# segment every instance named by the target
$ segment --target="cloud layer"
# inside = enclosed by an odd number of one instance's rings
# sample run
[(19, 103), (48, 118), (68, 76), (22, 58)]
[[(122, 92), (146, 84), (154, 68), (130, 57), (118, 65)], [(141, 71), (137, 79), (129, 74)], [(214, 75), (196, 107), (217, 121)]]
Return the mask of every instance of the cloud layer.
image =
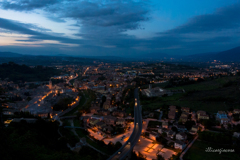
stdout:
[(113, 51), (117, 53), (124, 52), (128, 54), (142, 53), (161, 52), (176, 54), (192, 54), (202, 52), (206, 52), (227, 49), (239, 45), (240, 39), (240, 21), (239, 17), (240, 13), (240, 2), (233, 5), (220, 8), (211, 14), (199, 15), (191, 18), (186, 23), (166, 31), (156, 33), (154, 37), (146, 39), (139, 39), (132, 35), (126, 34), (126, 31), (133, 30), (139, 30), (144, 29), (143, 22), (147, 22), (152, 19), (151, 14), (152, 10), (150, 1), (146, 0), (50, 0), (21, 0), (15, 1), (5, 0), (0, 3), (1, 9), (10, 10), (21, 11), (30, 13), (36, 10), (42, 10), (49, 19), (61, 23), (71, 20), (75, 22), (74, 26), (78, 28), (74, 36), (79, 37), (75, 39), (67, 37), (63, 34), (57, 34), (45, 28), (42, 28), (32, 24), (26, 24), (6, 19), (0, 18), (0, 28), (9, 31), (29, 35), (29, 39), (19, 41), (32, 41), (51, 40), (58, 41), (62, 43), (76, 44), (80, 45), (73, 52), (77, 50), (84, 50), (84, 52), (94, 52), (101, 49), (104, 52), (109, 54)]

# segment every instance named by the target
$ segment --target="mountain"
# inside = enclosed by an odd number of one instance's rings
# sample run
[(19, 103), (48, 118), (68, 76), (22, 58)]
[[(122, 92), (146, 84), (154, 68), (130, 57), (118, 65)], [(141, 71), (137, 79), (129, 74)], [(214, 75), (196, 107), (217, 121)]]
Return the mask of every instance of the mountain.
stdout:
[(136, 57), (134, 57), (134, 59), (146, 61), (155, 61), (166, 60), (168, 61), (174, 59), (179, 58), (179, 56), (166, 54), (165, 53), (153, 52), (155, 53), (151, 53), (139, 55)]
[(193, 62), (195, 61), (200, 62), (204, 62), (208, 61), (217, 60), (224, 62), (240, 62), (240, 46), (238, 47), (224, 51), (220, 52), (215, 52), (205, 53), (190, 55), (182, 57), (181, 58), (182, 61), (188, 61)]
[(20, 57), (24, 56), (21, 54), (9, 52), (0, 52), (0, 57), (9, 57), (7, 58), (12, 57)]
[(222, 61), (240, 61), (240, 46), (229, 50), (223, 51), (216, 54), (216, 59)]

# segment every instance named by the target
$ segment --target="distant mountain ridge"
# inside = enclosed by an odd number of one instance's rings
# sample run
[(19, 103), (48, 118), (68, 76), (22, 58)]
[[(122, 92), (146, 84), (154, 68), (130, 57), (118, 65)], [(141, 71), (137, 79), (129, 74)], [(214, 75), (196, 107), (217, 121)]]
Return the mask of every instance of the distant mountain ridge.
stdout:
[(225, 51), (219, 52), (204, 53), (200, 54), (190, 55), (182, 57), (182, 60), (185, 61), (205, 61), (218, 60), (224, 62), (240, 62), (240, 46)]
[[(92, 58), (108, 60), (123, 61), (134, 61), (138, 60), (143, 61), (149, 61), (147, 60), (154, 61), (158, 60), (177, 61), (200, 62), (204, 62), (208, 61), (217, 60), (224, 62), (240, 62), (240, 46), (225, 51), (219, 52), (213, 52), (197, 54), (184, 56), (174, 55), (170, 55), (162, 53), (151, 53), (142, 55), (138, 55), (135, 57), (131, 56), (127, 57), (109, 56), (77, 56), (60, 54), (54, 55), (50, 55), (53, 57), (77, 57), (88, 58), (92, 59)], [(0, 57), (4, 57), (9, 58), (13, 57), (34, 56), (35, 55), (26, 55), (10, 52), (0, 52)], [(42, 56), (40, 55), (36, 55), (35, 56)]]
[(0, 57), (21, 57), (24, 55), (20, 54), (11, 52), (0, 52)]

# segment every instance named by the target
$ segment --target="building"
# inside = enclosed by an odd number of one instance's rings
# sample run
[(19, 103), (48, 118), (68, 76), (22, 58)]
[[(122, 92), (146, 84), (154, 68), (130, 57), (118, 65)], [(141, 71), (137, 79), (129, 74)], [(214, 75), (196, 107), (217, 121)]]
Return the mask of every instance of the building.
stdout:
[(109, 100), (108, 98), (105, 103), (104, 101), (103, 108), (103, 109), (107, 110), (112, 107), (111, 102), (110, 98)]
[(165, 128), (159, 128), (158, 131), (158, 133), (163, 134), (161, 133), (166, 133), (168, 130)]
[(197, 111), (197, 114), (198, 120), (203, 119), (209, 119), (209, 117), (206, 113), (205, 111)]
[(158, 137), (158, 133), (154, 132), (150, 132), (149, 134), (149, 138), (155, 141), (156, 141), (157, 137)]
[(221, 124), (228, 124), (229, 123), (229, 119), (227, 118), (221, 118), (220, 121)]
[(107, 125), (103, 122), (101, 121), (100, 121), (95, 124), (96, 128), (100, 129), (101, 131), (103, 127)]
[(188, 130), (186, 129), (185, 126), (177, 124), (172, 125), (177, 128), (179, 132), (184, 132)]
[(187, 135), (185, 133), (181, 132), (177, 134), (176, 135), (176, 139), (179, 140), (185, 141), (187, 139)]
[(117, 119), (118, 118), (108, 115), (110, 116), (106, 116), (105, 115), (104, 120), (107, 125), (113, 125), (114, 126)]
[(113, 130), (114, 129), (110, 126), (103, 126), (102, 129), (102, 131), (107, 133), (110, 134)]
[(233, 112), (233, 114), (240, 114), (240, 109), (234, 109)]
[(234, 132), (233, 135), (233, 137), (240, 138), (240, 132)]
[(94, 125), (100, 121), (101, 120), (97, 119), (91, 119), (90, 118), (89, 123), (91, 126), (96, 126)]
[(181, 111), (184, 112), (189, 113), (190, 112), (190, 108), (186, 107), (181, 107)]
[(179, 121), (183, 123), (183, 124), (186, 123), (187, 119), (188, 121), (188, 115), (190, 115), (186, 112), (183, 112), (180, 117), (179, 120)]
[(125, 126), (125, 119), (123, 118), (119, 118), (118, 120), (117, 118), (116, 125), (120, 125)]
[(168, 128), (168, 122), (167, 121), (163, 121), (162, 124), (162, 128)]
[(197, 125), (193, 125), (190, 131), (188, 132), (191, 134), (196, 134), (198, 130), (198, 126)]
[(183, 142), (179, 140), (176, 140), (174, 144), (174, 148), (176, 149), (180, 149), (183, 150), (186, 146), (187, 145)]
[(103, 109), (96, 111), (98, 112), (98, 116), (99, 115), (105, 116), (110, 115), (110, 111), (108, 110)]
[(125, 112), (120, 110), (117, 110), (112, 112), (112, 116), (121, 117), (121, 118), (125, 117), (126, 113)]
[(228, 117), (225, 111), (218, 111), (217, 115), (216, 116), (217, 119), (221, 120), (223, 118), (228, 118)]
[(177, 112), (173, 111), (170, 110), (168, 114), (168, 118), (172, 120), (176, 119), (175, 118), (176, 113)]
[(170, 130), (167, 132), (167, 137), (171, 138), (172, 140), (176, 134), (174, 131)]
[(152, 88), (151, 84), (150, 84), (148, 89), (144, 89), (141, 91), (143, 95), (146, 95), (148, 97), (163, 97), (161, 96), (165, 95), (169, 96), (173, 94), (171, 91), (163, 89), (158, 87), (154, 88)]

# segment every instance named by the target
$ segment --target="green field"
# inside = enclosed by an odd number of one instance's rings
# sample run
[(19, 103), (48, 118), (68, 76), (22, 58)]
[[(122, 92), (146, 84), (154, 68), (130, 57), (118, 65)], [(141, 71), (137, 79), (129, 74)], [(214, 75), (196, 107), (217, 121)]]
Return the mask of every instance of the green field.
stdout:
[(80, 112), (83, 111), (85, 112), (88, 111), (91, 106), (91, 102), (95, 100), (96, 98), (95, 93), (93, 91), (89, 90), (84, 90), (82, 94), (80, 91), (80, 97), (81, 95), (80, 101), (77, 107), (75, 108), (71, 111), (65, 114), (64, 116), (69, 116), (78, 114), (75, 112), (78, 111)]
[(69, 116), (74, 115), (75, 112), (79, 110), (79, 108), (81, 108), (85, 102), (86, 100), (85, 96), (81, 96), (80, 101), (77, 107), (72, 110), (64, 115), (65, 116)]
[[(141, 99), (141, 103), (143, 106), (143, 110), (153, 110), (158, 109), (164, 106), (174, 105), (182, 107), (188, 107), (195, 111), (200, 110), (204, 110), (211, 113), (215, 113), (220, 110), (227, 110), (231, 108), (240, 108), (240, 98), (239, 100), (240, 90), (238, 89), (239, 83), (239, 77), (224, 77), (216, 79), (202, 82), (198, 83), (179, 87), (169, 88), (167, 89), (183, 89), (187, 92), (175, 94), (172, 96), (165, 97), (147, 98), (146, 97)], [(227, 82), (234, 82), (230, 84)]]
[(212, 143), (196, 140), (194, 143), (184, 156), (183, 159), (184, 160), (211, 160), (215, 159), (220, 160), (235, 160), (240, 159), (240, 157), (239, 153), (235, 152), (231, 153), (220, 153), (222, 154), (217, 153), (205, 152), (206, 148), (211, 147), (214, 149), (222, 149), (220, 148), (227, 149), (233, 149), (231, 148), (232, 147), (228, 148), (225, 146), (220, 146)]

